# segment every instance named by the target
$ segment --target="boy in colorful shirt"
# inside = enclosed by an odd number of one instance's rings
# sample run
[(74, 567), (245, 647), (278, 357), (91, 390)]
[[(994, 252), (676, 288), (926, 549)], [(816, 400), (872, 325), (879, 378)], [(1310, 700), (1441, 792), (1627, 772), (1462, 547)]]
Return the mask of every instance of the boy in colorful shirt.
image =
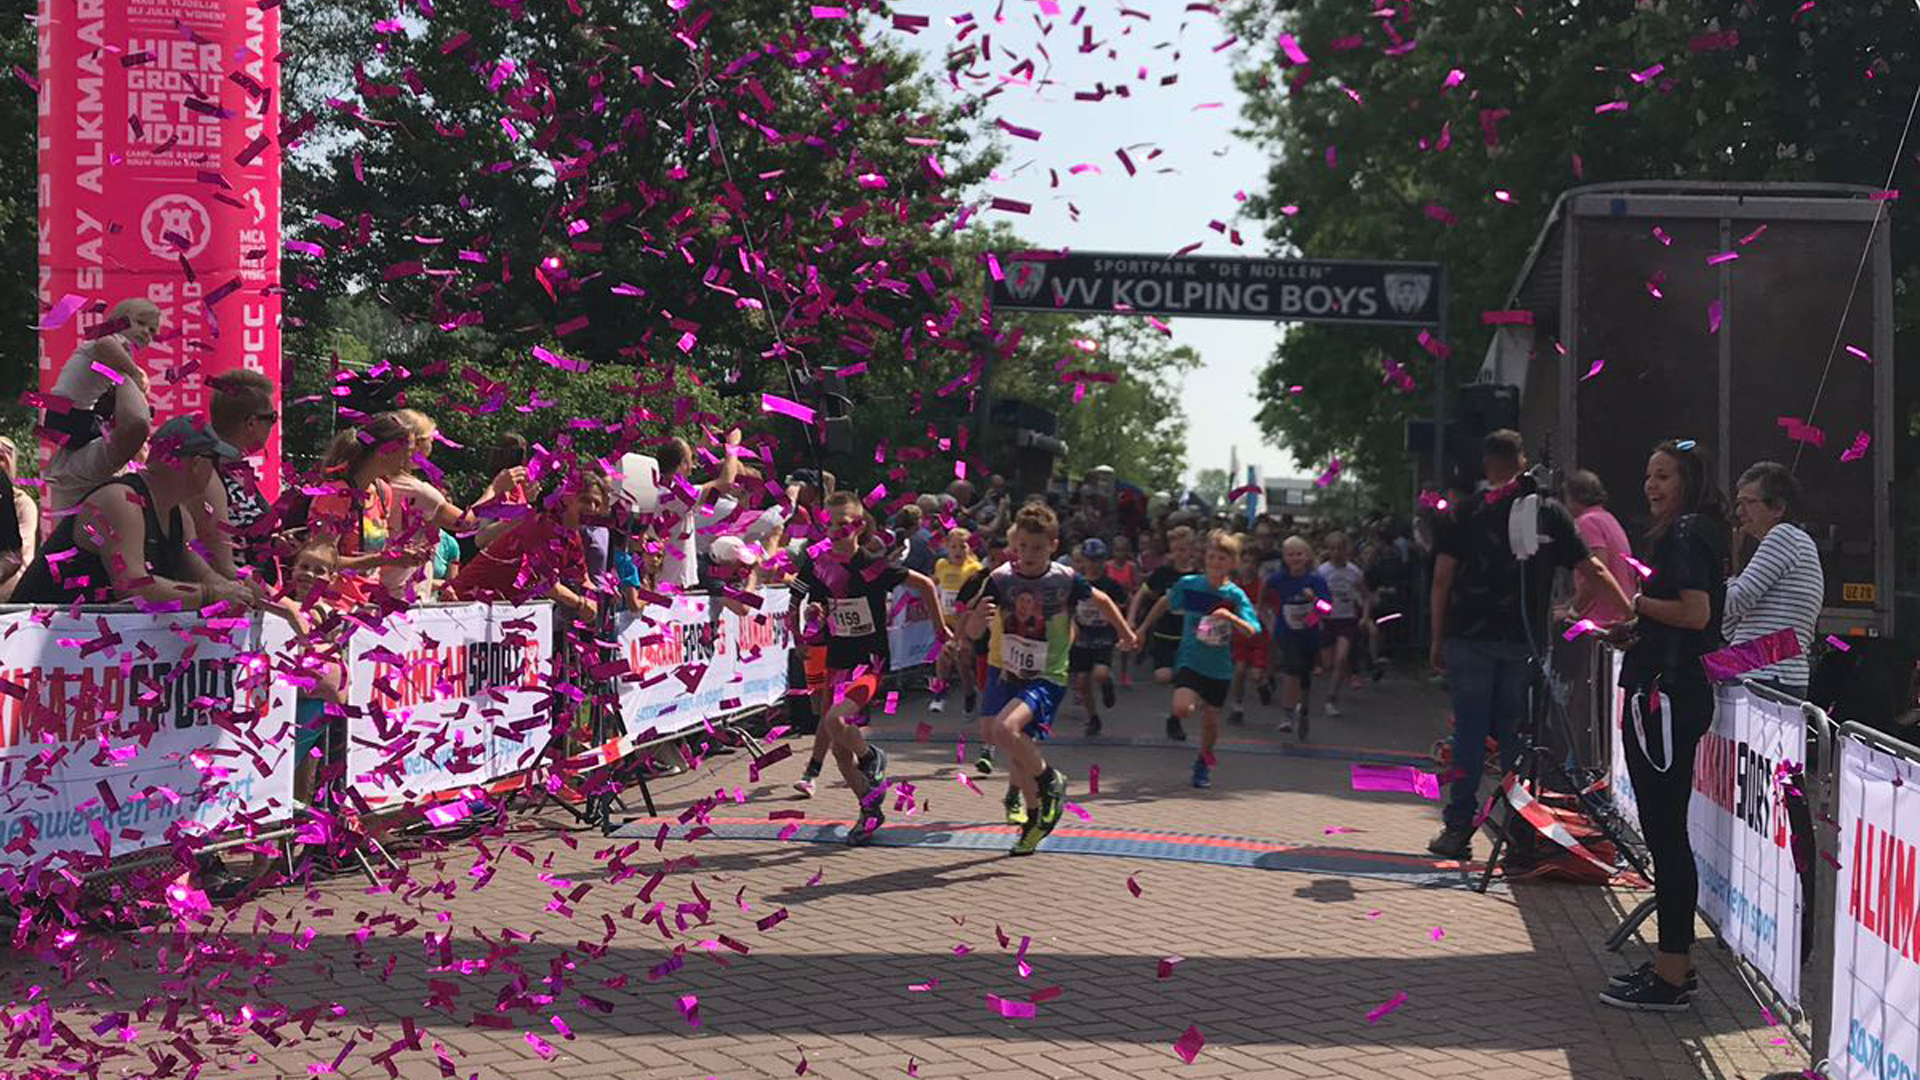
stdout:
[[(1105, 706), (1110, 709), (1116, 704), (1112, 668), (1118, 633), (1105, 617), (1103, 606), (1091, 597), (1076, 604), (1073, 610), (1075, 633), (1069, 656), (1069, 675), (1077, 695), (1087, 710), (1086, 737), (1098, 737), (1103, 727), (1095, 695), (1096, 686)], [(1078, 548), (1078, 571), (1088, 579), (1095, 593), (1103, 593), (1118, 608), (1126, 602), (1127, 592), (1109, 573), (1108, 546), (1099, 538), (1088, 538)]]
[(1230, 580), (1239, 560), (1239, 538), (1224, 530), (1214, 530), (1207, 538), (1203, 573), (1183, 576), (1154, 604), (1146, 619), (1149, 624), (1167, 612), (1179, 613), (1184, 621), (1173, 680), (1172, 715), (1183, 720), (1200, 714), (1202, 726), (1201, 746), (1192, 771), (1192, 785), (1197, 788), (1210, 788), (1221, 711), (1226, 702), (1234, 673), (1232, 642), (1234, 634), (1260, 634), (1259, 616), (1247, 594)]
[(1055, 713), (1066, 692), (1075, 607), (1084, 600), (1093, 602), (1107, 621), (1118, 630), (1123, 649), (1136, 646), (1134, 631), (1109, 595), (1095, 591), (1085, 577), (1067, 566), (1051, 561), (1058, 535), (1058, 518), (1045, 504), (1028, 504), (1016, 514), (1009, 539), (1014, 560), (990, 573), (978, 604), (971, 608), (965, 628), (974, 639), (990, 631), (989, 670), (981, 701), (983, 719), (992, 717), (989, 731), (1004, 754), (1011, 784), (1007, 799), (1008, 821), (1023, 825), (1011, 855), (1030, 855), (1057, 824), (1064, 809), (1066, 778), (1046, 762), (1038, 744), (1048, 733)]
[[(837, 492), (828, 498), (829, 534), (826, 551), (816, 545), (801, 554), (794, 571), (793, 584), (809, 601), (823, 605), (826, 620), (828, 679), (834, 700), (820, 720), (820, 734), (860, 805), (859, 815), (846, 840), (851, 847), (869, 843), (885, 818), (883, 809), (887, 754), (864, 739), (861, 728), (867, 721), (866, 712), (888, 667), (887, 604), (890, 591), (901, 585), (917, 590), (926, 609), (933, 613), (935, 638), (944, 643), (949, 634), (932, 580), (873, 556), (865, 543), (868, 521), (862, 502), (851, 492)], [(819, 758), (809, 762), (807, 777), (818, 774)]]

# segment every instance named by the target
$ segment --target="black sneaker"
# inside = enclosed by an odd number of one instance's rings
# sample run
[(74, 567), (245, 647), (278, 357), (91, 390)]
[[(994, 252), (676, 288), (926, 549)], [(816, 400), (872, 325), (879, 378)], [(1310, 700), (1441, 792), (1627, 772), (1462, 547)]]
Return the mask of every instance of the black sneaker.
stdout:
[(1456, 826), (1448, 825), (1428, 844), (1427, 850), (1437, 857), (1466, 862), (1471, 856), (1471, 842), (1475, 831), (1471, 825)]
[(977, 694), (974, 692), (969, 692), (965, 695), (964, 702), (964, 709), (967, 715), (971, 716), (975, 712), (977, 705)]
[(1309, 737), (1310, 725), (1310, 713), (1304, 704), (1297, 710), (1295, 728), (1301, 742), (1307, 741)]
[(1039, 797), (1036, 809), (1038, 819), (1045, 833), (1050, 834), (1060, 821), (1064, 811), (1067, 783), (1065, 775), (1055, 768), (1050, 768), (1046, 774), (1039, 778)]
[(1675, 986), (1649, 970), (1646, 976), (1622, 986), (1610, 986), (1598, 995), (1600, 1002), (1618, 1008), (1634, 1011), (1659, 1012), (1682, 1012), (1690, 1009), (1692, 990), (1684, 986)]
[[(1653, 962), (1649, 960), (1644, 962), (1630, 972), (1609, 976), (1608, 989), (1622, 989), (1640, 980), (1653, 976), (1654, 968)], [(1684, 989), (1690, 992), (1698, 990), (1698, 979), (1697, 972), (1690, 972), (1683, 985)]]
[(1242, 709), (1236, 707), (1230, 711), (1227, 718), (1227, 722), (1231, 725), (1240, 726), (1244, 724), (1244, 713)]
[(1099, 737), (1103, 730), (1103, 724), (1099, 714), (1091, 714), (1087, 722), (1084, 733), (1087, 738)]
[(1273, 686), (1269, 683), (1261, 682), (1256, 684), (1256, 690), (1260, 703), (1264, 706), (1271, 705), (1273, 697)]
[(1174, 741), (1185, 741), (1186, 733), (1180, 720), (1177, 716), (1169, 715), (1166, 722), (1165, 734), (1168, 739)]
[(1116, 692), (1114, 684), (1110, 678), (1102, 683), (1102, 699), (1104, 707), (1111, 709), (1115, 707), (1116, 701)]
[(994, 766), (992, 747), (989, 745), (982, 748), (974, 764), (976, 771), (983, 776), (991, 774)]
[(871, 845), (878, 830), (885, 821), (885, 810), (877, 803), (871, 807), (864, 808), (859, 818), (849, 830), (845, 839), (846, 846), (861, 847)]
[(888, 756), (882, 748), (870, 746), (868, 757), (858, 764), (859, 771), (870, 786), (868, 792), (869, 797), (885, 784), (888, 762)]

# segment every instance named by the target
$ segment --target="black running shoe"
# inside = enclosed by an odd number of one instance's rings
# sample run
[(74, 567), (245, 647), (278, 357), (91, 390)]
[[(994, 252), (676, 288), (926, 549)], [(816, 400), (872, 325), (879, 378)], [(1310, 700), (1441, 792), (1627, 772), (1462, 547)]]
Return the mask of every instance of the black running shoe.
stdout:
[(1067, 787), (1066, 776), (1057, 769), (1049, 769), (1047, 774), (1039, 778), (1038, 819), (1045, 833), (1050, 835), (1063, 816)]
[(876, 803), (873, 807), (864, 808), (859, 818), (846, 834), (845, 843), (851, 847), (863, 847), (873, 843), (875, 835), (886, 819), (884, 809)]
[(1116, 699), (1116, 690), (1113, 682), (1110, 678), (1102, 683), (1102, 700), (1105, 707), (1111, 709), (1115, 707)]
[(1273, 697), (1273, 688), (1271, 684), (1266, 682), (1261, 682), (1256, 684), (1256, 690), (1260, 703), (1264, 706), (1271, 705)]
[(1099, 737), (1103, 730), (1103, 723), (1098, 714), (1091, 714), (1087, 722), (1084, 734), (1089, 738)]
[(1610, 986), (1598, 995), (1600, 1002), (1618, 1008), (1634, 1011), (1657, 1012), (1683, 1012), (1690, 1009), (1692, 991), (1684, 986), (1674, 986), (1650, 970), (1646, 976), (1620, 987)]
[(1186, 733), (1182, 724), (1177, 716), (1169, 715), (1167, 719), (1165, 732), (1168, 739), (1174, 741), (1185, 741)]
[(975, 712), (977, 705), (977, 694), (973, 692), (969, 692), (965, 695), (964, 704), (965, 713), (970, 716)]
[[(1654, 964), (1650, 960), (1644, 962), (1630, 972), (1609, 976), (1608, 986), (1611, 990), (1624, 988), (1638, 981), (1653, 976)], [(1698, 979), (1697, 972), (1690, 972), (1683, 985), (1684, 990), (1693, 991), (1698, 990)]]

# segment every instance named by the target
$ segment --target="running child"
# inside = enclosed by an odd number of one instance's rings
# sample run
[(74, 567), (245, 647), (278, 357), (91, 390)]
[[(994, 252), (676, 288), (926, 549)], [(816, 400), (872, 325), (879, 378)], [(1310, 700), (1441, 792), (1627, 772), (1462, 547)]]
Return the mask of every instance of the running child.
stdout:
[[(972, 551), (970, 531), (962, 526), (948, 531), (944, 539), (945, 554), (934, 564), (933, 576), (950, 632), (957, 631), (961, 615), (957, 606), (959, 594), (967, 581), (982, 569), (982, 564)], [(940, 682), (928, 708), (932, 713), (944, 712), (948, 692), (955, 682), (963, 686), (965, 712), (971, 716), (976, 704), (976, 691), (973, 676), (974, 665), (971, 650), (957, 643), (957, 639), (941, 650), (936, 660), (935, 678)]]
[(1257, 635), (1261, 632), (1259, 616), (1247, 594), (1230, 580), (1240, 554), (1240, 539), (1227, 531), (1216, 529), (1207, 538), (1203, 573), (1184, 575), (1155, 603), (1148, 616), (1150, 621), (1169, 611), (1177, 613), (1183, 627), (1173, 681), (1172, 716), (1188, 720), (1198, 713), (1202, 723), (1201, 748), (1193, 766), (1192, 783), (1195, 788), (1209, 788), (1220, 717), (1234, 672), (1231, 645), (1234, 634)]
[(1341, 714), (1337, 701), (1352, 672), (1352, 658), (1359, 641), (1362, 622), (1372, 618), (1373, 597), (1367, 587), (1364, 572), (1350, 560), (1350, 545), (1345, 533), (1335, 531), (1326, 537), (1327, 561), (1319, 565), (1318, 572), (1327, 586), (1332, 607), (1327, 620), (1326, 657), (1322, 667), (1330, 672), (1331, 683), (1326, 710), (1328, 718), (1339, 718)]
[[(1087, 710), (1086, 737), (1101, 735), (1102, 722), (1095, 699), (1096, 685), (1102, 702), (1109, 710), (1115, 705), (1115, 690), (1111, 668), (1119, 634), (1105, 616), (1105, 605), (1090, 597), (1074, 606), (1075, 635), (1069, 658), (1069, 674), (1077, 695)], [(1109, 547), (1098, 538), (1089, 538), (1082, 543), (1078, 552), (1078, 570), (1091, 584), (1096, 594), (1104, 594), (1117, 610), (1126, 599), (1125, 589), (1109, 572)]]
[(1009, 539), (1014, 560), (990, 573), (978, 605), (969, 610), (967, 633), (975, 639), (990, 632), (989, 670), (981, 701), (983, 716), (990, 716), (995, 743), (1004, 752), (1010, 783), (1006, 807), (1009, 822), (1023, 826), (1010, 855), (1030, 855), (1058, 823), (1065, 804), (1066, 777), (1047, 763), (1038, 745), (1047, 735), (1066, 688), (1076, 606), (1086, 600), (1094, 603), (1128, 649), (1138, 643), (1133, 630), (1111, 597), (1092, 588), (1086, 578), (1066, 565), (1052, 562), (1059, 526), (1055, 513), (1043, 504), (1027, 504), (1016, 513)]
[[(1133, 554), (1132, 544), (1126, 534), (1115, 535), (1110, 544), (1111, 554), (1108, 565), (1108, 575), (1123, 589), (1122, 610), (1128, 610), (1131, 605), (1131, 599), (1139, 586), (1142, 574)], [(1130, 688), (1132, 684), (1130, 669), (1137, 663), (1137, 654), (1125, 654), (1119, 659), (1119, 675), (1121, 688)]]
[(1283, 567), (1269, 576), (1264, 584), (1263, 601), (1277, 652), (1278, 667), (1283, 676), (1281, 700), (1283, 715), (1278, 728), (1282, 733), (1297, 729), (1302, 742), (1309, 736), (1309, 701), (1314, 670), (1320, 654), (1322, 613), (1319, 604), (1331, 604), (1327, 583), (1313, 569), (1313, 549), (1302, 536), (1289, 536), (1282, 544)]
[[(1196, 571), (1195, 532), (1189, 526), (1178, 526), (1167, 533), (1168, 561), (1153, 570), (1134, 599), (1130, 616), (1134, 625), (1151, 626), (1148, 648), (1155, 681), (1164, 685), (1172, 683), (1184, 630), (1184, 616), (1177, 610), (1168, 612), (1156, 623), (1138, 618), (1145, 609), (1153, 607), (1179, 579)], [(1166, 720), (1166, 738), (1175, 741), (1185, 741), (1186, 734), (1178, 714), (1171, 711)]]
[[(1235, 635), (1231, 646), (1233, 661), (1232, 708), (1227, 717), (1228, 723), (1236, 726), (1244, 723), (1244, 706), (1248, 684), (1264, 685), (1268, 679), (1270, 642), (1266, 634)], [(1264, 585), (1259, 570), (1259, 554), (1254, 548), (1243, 544), (1239, 557), (1239, 565), (1232, 579), (1250, 599), (1258, 613)]]
[[(884, 547), (879, 556), (873, 555), (866, 512), (857, 494), (844, 491), (828, 496), (829, 548), (815, 556), (818, 545), (803, 551), (796, 561), (793, 583), (808, 599), (823, 604), (826, 616), (828, 681), (834, 699), (821, 717), (815, 754), (823, 743), (859, 802), (858, 816), (845, 841), (851, 846), (867, 845), (883, 822), (887, 756), (883, 750), (869, 745), (860, 728), (867, 722), (867, 710), (888, 667), (887, 604), (890, 591), (903, 585), (917, 591), (926, 610), (932, 613), (936, 640), (945, 643), (948, 631), (933, 580), (884, 561)], [(807, 773), (817, 777), (822, 763), (818, 755), (808, 762)]]

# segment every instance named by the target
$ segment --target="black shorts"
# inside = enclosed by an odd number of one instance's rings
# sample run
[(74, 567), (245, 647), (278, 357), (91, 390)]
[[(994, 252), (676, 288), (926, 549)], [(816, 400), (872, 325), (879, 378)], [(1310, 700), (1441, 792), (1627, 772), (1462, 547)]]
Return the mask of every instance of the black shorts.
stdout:
[(1282, 673), (1296, 677), (1304, 677), (1311, 674), (1317, 662), (1318, 654), (1323, 644), (1319, 634), (1296, 633), (1275, 638), (1279, 659), (1279, 668)]
[(1193, 690), (1208, 705), (1215, 708), (1224, 707), (1229, 695), (1230, 680), (1212, 678), (1182, 666), (1176, 672), (1173, 679), (1173, 687)]
[(1112, 644), (1086, 647), (1075, 646), (1069, 650), (1069, 674), (1089, 673), (1099, 666), (1111, 666), (1115, 649)]
[(1155, 635), (1150, 638), (1148, 651), (1154, 670), (1174, 668), (1180, 644), (1180, 638), (1169, 638)]

